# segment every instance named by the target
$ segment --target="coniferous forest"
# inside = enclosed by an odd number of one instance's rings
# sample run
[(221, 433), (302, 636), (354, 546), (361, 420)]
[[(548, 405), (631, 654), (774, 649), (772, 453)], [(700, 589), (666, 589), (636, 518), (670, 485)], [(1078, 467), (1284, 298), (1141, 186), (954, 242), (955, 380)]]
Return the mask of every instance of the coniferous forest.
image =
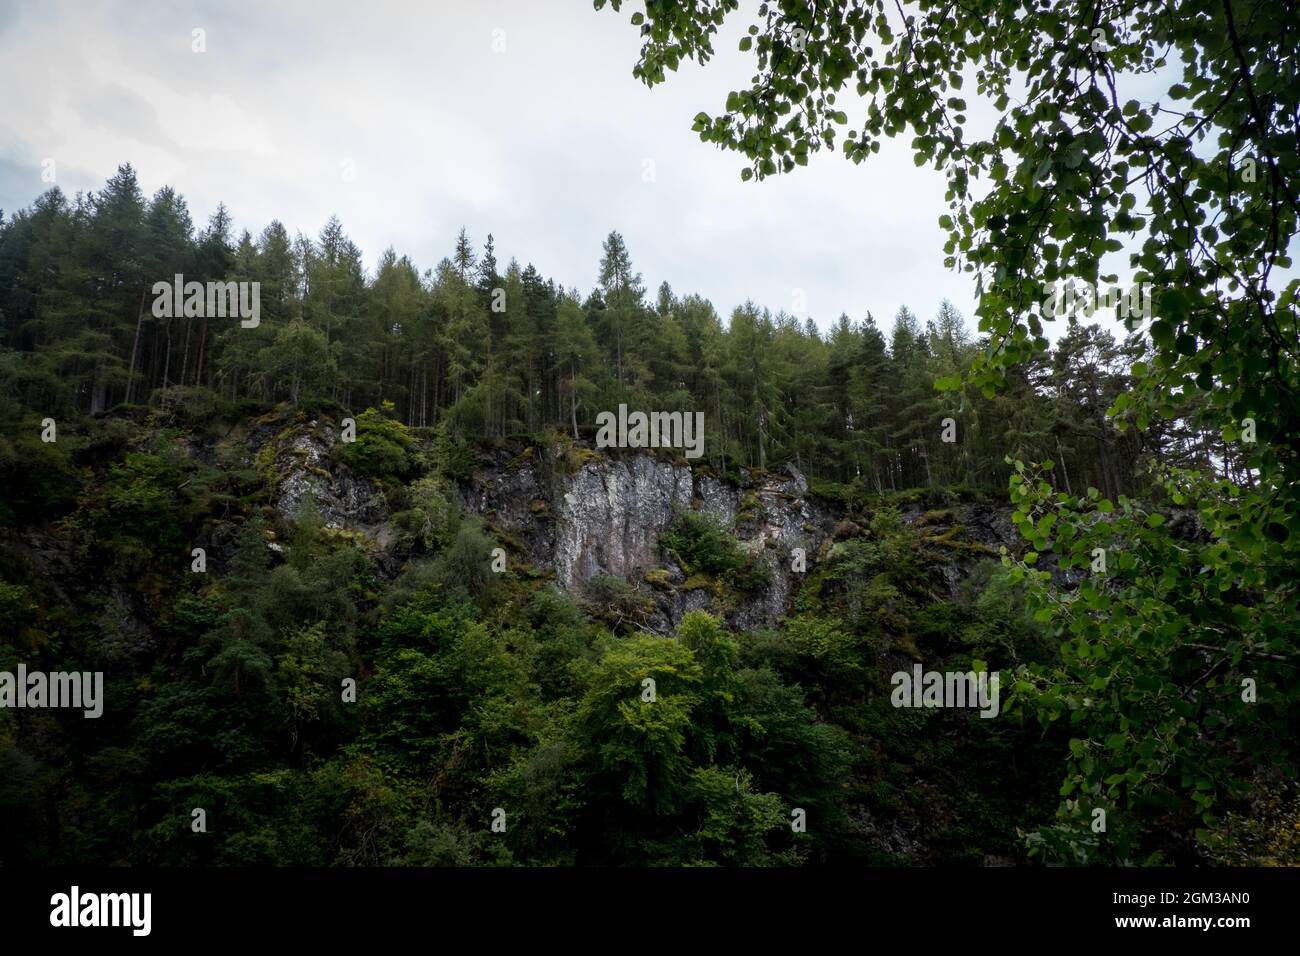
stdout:
[[(1128, 369), (1145, 354), (1141, 342), (1121, 343), (1082, 316), (1054, 348), (1024, 366), (1003, 391), (987, 399), (976, 389), (940, 395), (935, 380), (968, 372), (972, 358), (987, 348), (949, 302), (934, 303), (919, 315), (905, 305), (887, 320), (839, 315), (823, 337), (815, 323), (744, 302), (722, 317), (710, 302), (662, 283), (648, 291), (619, 232), (609, 233), (584, 293), (515, 260), (499, 263), (492, 235), (478, 249), (463, 229), (438, 265), (424, 269), (389, 248), (368, 276), (361, 253), (334, 218), (313, 238), (271, 222), (259, 235), (231, 235), (229, 212), (221, 206), (197, 229), (183, 197), (168, 187), (145, 198), (129, 165), (123, 165), (100, 191), (70, 199), (55, 188), (4, 221), (3, 262), (7, 397), (43, 416), (100, 416), (127, 406), (155, 406), (202, 418), (212, 413), (286, 406), (298, 410), (375, 408), (405, 426), (486, 441), (550, 433), (591, 439), (597, 412), (618, 407), (705, 410), (707, 463), (719, 472), (794, 464), (812, 480), (851, 485), (876, 496), (909, 488), (962, 486), (1004, 491), (1011, 457), (1058, 457), (1062, 477), (1115, 494), (1133, 491), (1143, 461), (1157, 460), (1229, 474), (1241, 463), (1209, 426), (1179, 418), (1122, 435), (1108, 425), (1107, 408), (1132, 382)], [(153, 317), (153, 282), (176, 274), (191, 282), (259, 282), (261, 314), (256, 328), (223, 318)], [(933, 424), (960, 413), (965, 439), (946, 448)]]
[[(934, 261), (978, 283), (977, 314), (917, 295), (892, 314), (794, 315), (758, 301), (719, 303), (641, 272), (626, 226), (613, 221), (587, 273), (547, 277), (485, 221), (446, 236), (444, 258), (358, 248), (339, 219), (236, 229), (231, 209), (191, 209), (180, 183), (147, 194), (127, 156), (99, 188), (70, 195), (55, 184), (0, 217), (0, 672), (103, 672), (102, 715), (38, 705), (0, 707), (0, 865), (393, 866), (1294, 866), (1300, 863), (1297, 770), (1300, 338), (1289, 250), (1297, 229), (1296, 13), (1279, 4), (1177, 2), (1173, 20), (1143, 2), (908, 4), (906, 20), (877, 2), (762, 4), (739, 48), (758, 62), (752, 88), (729, 93), (723, 112), (682, 118), (704, 142), (734, 153), (754, 191), (827, 149), (869, 167), (881, 140), (900, 136), (947, 184), (946, 244)], [(656, 87), (688, 59), (705, 64), (733, 4), (597, 3), (595, 16), (628, 19), (644, 47), (634, 75)], [(620, 408), (704, 413), (703, 451), (602, 447), (598, 417)], [(998, 712), (900, 700), (894, 678), (914, 670), (1001, 675)], [(1061, 283), (1154, 287), (1154, 312), (1113, 331), (1087, 308), (1065, 316), (1043, 305)], [(256, 322), (196, 305), (159, 309), (156, 285), (175, 278), (259, 289)], [(1156, 97), (1125, 98), (1123, 78), (1135, 71), (1169, 79)], [(975, 95), (996, 104), (996, 127), (961, 135)]]

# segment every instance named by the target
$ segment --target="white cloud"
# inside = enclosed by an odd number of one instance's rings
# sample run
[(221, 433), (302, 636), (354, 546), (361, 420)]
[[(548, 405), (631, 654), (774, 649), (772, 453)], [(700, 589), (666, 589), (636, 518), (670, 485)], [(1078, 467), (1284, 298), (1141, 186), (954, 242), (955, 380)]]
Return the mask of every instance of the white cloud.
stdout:
[[(871, 310), (883, 326), (904, 302), (925, 319), (946, 296), (971, 318), (973, 283), (943, 268), (938, 216), (945, 211), (941, 174), (913, 167), (906, 139), (893, 142), (862, 167), (825, 152), (796, 173), (757, 184), (739, 182), (742, 159), (700, 142), (689, 128), (697, 111), (717, 111), (729, 90), (747, 82), (753, 62), (734, 47), (748, 21), (736, 16), (706, 69), (689, 63), (651, 92), (631, 76), (640, 41), (624, 13), (596, 12), (589, 5), (497, 0), (468, 4), (303, 2), (262, 11), (261, 5), (199, 4), (184, 12), (162, 3), (121, 1), (86, 10), (69, 2), (24, 10), (0, 32), (0, 86), (23, 92), (4, 104), (0, 158), (31, 171), (25, 186), (5, 176), (0, 207), (27, 206), (41, 190), (40, 158), (57, 154), (64, 189), (98, 188), (120, 162), (132, 161), (147, 192), (169, 183), (185, 195), (199, 224), (223, 200), (239, 224), (257, 232), (274, 217), (312, 236), (335, 213), (372, 263), (389, 244), (426, 268), (448, 253), (462, 223), (479, 244), (492, 231), (501, 260), (515, 256), (565, 285), (587, 290), (594, 284), (601, 241), (611, 228), (621, 231), (651, 291), (667, 278), (676, 292), (704, 294), (724, 316), (747, 298), (775, 309), (790, 308), (791, 288), (806, 289), (809, 311), (824, 329), (843, 311), (858, 319)], [(190, 31), (200, 25), (207, 31), (207, 53), (190, 52)], [(342, 161), (355, 161), (356, 181), (343, 182)], [(496, 29), (504, 30), (506, 52), (491, 50)], [(641, 179), (645, 159), (655, 163), (655, 182)]]

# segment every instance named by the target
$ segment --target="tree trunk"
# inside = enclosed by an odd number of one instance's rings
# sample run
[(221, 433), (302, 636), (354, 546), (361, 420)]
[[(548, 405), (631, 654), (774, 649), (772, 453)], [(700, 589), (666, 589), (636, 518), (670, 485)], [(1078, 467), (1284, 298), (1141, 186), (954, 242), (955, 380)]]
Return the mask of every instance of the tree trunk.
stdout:
[(202, 375), (204, 355), (204, 349), (206, 338), (207, 317), (205, 316), (202, 320), (198, 354), (197, 358), (195, 379), (194, 382), (196, 386), (202, 385)]
[(186, 320), (186, 331), (182, 364), (178, 382), (181, 386), (185, 386), (185, 381), (188, 370), (188, 359), (190, 338), (192, 326), (192, 322), (187, 316)]
[(1072, 491), (1064, 454), (1059, 441), (1059, 436), (1057, 436), (1056, 442), (1058, 450), (1058, 457), (1061, 462), (1062, 472), (1066, 487), (1066, 494), (1073, 495)]
[(577, 441), (579, 437), (576, 416), (576, 370), (571, 360), (570, 398), (570, 404), (571, 422), (574, 440)]
[(171, 341), (170, 322), (170, 318), (166, 323), (165, 329), (166, 349), (162, 383), (164, 389), (169, 388), (168, 380), (170, 364)]
[(405, 410), (406, 424), (410, 427), (415, 426), (415, 419), (414, 415), (415, 407), (415, 371), (416, 365), (413, 359), (409, 368), (407, 380), (407, 391), (405, 405)]
[(484, 378), (489, 386), (485, 391), (485, 410), (484, 429), (485, 437), (492, 437), (492, 409), (491, 394), (492, 358), (489, 345), (489, 350), (486, 361)]
[(125, 402), (129, 404), (131, 400), (137, 354), (143, 319), (143, 311), (146, 294), (142, 289), (141, 298), (130, 361), (128, 377), (126, 388)]
[(101, 413), (106, 408), (106, 394), (107, 390), (101, 379), (102, 367), (97, 365), (95, 371), (92, 389), (91, 414), (94, 415)]

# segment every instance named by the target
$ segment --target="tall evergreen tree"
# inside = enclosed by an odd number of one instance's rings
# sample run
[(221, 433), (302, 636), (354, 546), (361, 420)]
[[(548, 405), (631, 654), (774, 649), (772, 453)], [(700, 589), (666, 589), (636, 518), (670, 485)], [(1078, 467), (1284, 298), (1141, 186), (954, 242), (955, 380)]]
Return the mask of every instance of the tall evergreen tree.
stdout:
[(640, 274), (634, 272), (629, 254), (622, 236), (616, 231), (611, 231), (602, 246), (603, 253), (599, 268), (598, 280), (602, 291), (609, 334), (613, 341), (617, 381), (621, 388), (624, 382), (623, 346), (626, 327), (634, 318), (641, 307), (644, 288)]

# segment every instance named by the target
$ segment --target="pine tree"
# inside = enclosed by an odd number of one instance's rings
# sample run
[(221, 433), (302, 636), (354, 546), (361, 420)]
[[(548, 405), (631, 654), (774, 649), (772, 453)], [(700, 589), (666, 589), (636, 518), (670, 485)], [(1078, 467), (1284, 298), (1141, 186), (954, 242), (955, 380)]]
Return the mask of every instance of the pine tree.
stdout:
[(492, 290), (499, 286), (500, 280), (497, 261), (494, 250), (494, 237), (490, 232), (486, 240), (483, 254), (478, 264), (479, 287), (481, 291), (490, 296)]
[[(1, 356), (0, 401), (41, 408), (42, 413), (103, 410), (122, 400), (197, 408), (215, 398), (309, 404), (325, 399), (360, 408), (394, 402), (394, 413), (409, 425), (430, 426), (448, 419), (450, 434), (496, 436), (558, 429), (577, 437), (597, 412), (625, 401), (647, 409), (704, 411), (707, 461), (723, 473), (737, 463), (771, 469), (791, 462), (811, 478), (856, 482), (871, 492), (961, 482), (996, 489), (1007, 480), (1007, 450), (1029, 460), (1053, 457), (1068, 488), (1090, 483), (1113, 495), (1136, 484), (1142, 455), (1204, 469), (1241, 471), (1240, 455), (1225, 455), (1215, 431), (1192, 407), (1172, 422), (1158, 419), (1121, 437), (1103, 411), (1125, 386), (1124, 363), (1138, 357), (1089, 329), (1064, 336), (1051, 358), (1012, 375), (1005, 391), (989, 399), (973, 389), (937, 392), (934, 383), (964, 373), (989, 343), (972, 341), (959, 312), (946, 301), (923, 330), (911, 310), (901, 308), (887, 342), (870, 315), (859, 324), (842, 315), (823, 338), (814, 322), (744, 303), (724, 327), (711, 303), (697, 295), (679, 296), (663, 281), (651, 305), (618, 232), (605, 238), (598, 286), (585, 300), (514, 261), (499, 275), (491, 236), (476, 266), (463, 229), (454, 255), (423, 275), (397, 250), (385, 250), (369, 282), (356, 247), (333, 216), (314, 242), (274, 221), (258, 236), (232, 236), (230, 212), (220, 205), (196, 237), (184, 199), (166, 187), (145, 204), (128, 166), (99, 192), (69, 200), (55, 189), (0, 223), (0, 341), (18, 352)], [(148, 292), (177, 273), (196, 279), (260, 283), (260, 327), (152, 316)], [(942, 419), (958, 419), (958, 443), (939, 443)], [(112, 250), (118, 241), (128, 250), (119, 263)], [(489, 280), (505, 297), (484, 293)]]
[(579, 438), (579, 410), (584, 409), (592, 413), (583, 417), (589, 420), (598, 409), (593, 408), (598, 388), (596, 378), (599, 362), (599, 349), (580, 304), (572, 294), (561, 297), (557, 312), (556, 355), (561, 377), (560, 391), (563, 407), (567, 408), (568, 423), (574, 440)]
[(616, 231), (611, 231), (602, 246), (603, 254), (600, 265), (598, 279), (603, 295), (605, 314), (614, 347), (617, 381), (621, 387), (624, 381), (623, 351), (625, 328), (640, 309), (644, 290), (640, 274), (634, 272), (628, 251), (621, 235)]
[(476, 260), (473, 250), (471, 240), (463, 226), (458, 233), (455, 250), (452, 259), (458, 274), (462, 282), (468, 284), (475, 269)]
[(676, 307), (676, 300), (670, 285), (667, 281), (663, 281), (658, 290), (656, 302), (656, 310), (661, 317), (666, 319), (673, 313)]

